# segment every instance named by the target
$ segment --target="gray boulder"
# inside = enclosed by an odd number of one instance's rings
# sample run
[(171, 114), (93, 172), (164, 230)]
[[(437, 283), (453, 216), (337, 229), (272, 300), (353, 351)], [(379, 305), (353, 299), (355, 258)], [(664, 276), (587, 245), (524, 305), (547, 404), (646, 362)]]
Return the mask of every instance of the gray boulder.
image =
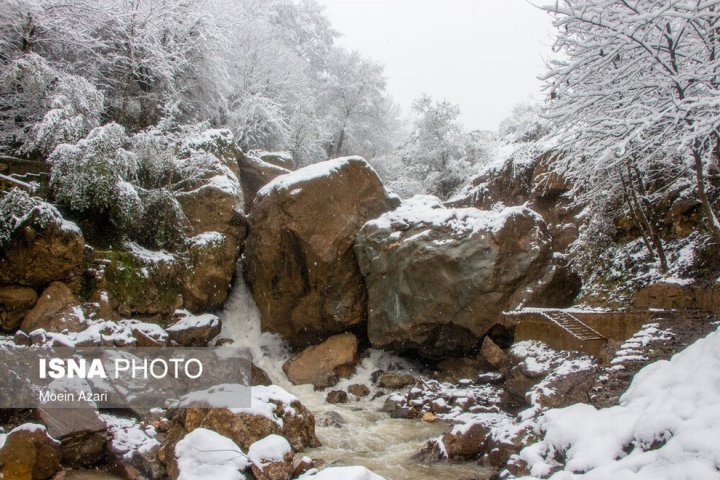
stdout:
[(510, 207), (498, 212), (466, 208), (448, 209), (434, 196), (417, 196), (405, 202), (397, 209), (367, 223), (359, 233), (355, 243), (355, 250), (368, 290), (368, 335), (373, 347), (416, 352), (427, 357), (460, 356), (476, 351), (482, 336), (499, 321), (501, 312), (516, 307), (515, 293), (538, 281), (551, 257), (550, 240), (544, 220), (536, 213), (524, 207)]

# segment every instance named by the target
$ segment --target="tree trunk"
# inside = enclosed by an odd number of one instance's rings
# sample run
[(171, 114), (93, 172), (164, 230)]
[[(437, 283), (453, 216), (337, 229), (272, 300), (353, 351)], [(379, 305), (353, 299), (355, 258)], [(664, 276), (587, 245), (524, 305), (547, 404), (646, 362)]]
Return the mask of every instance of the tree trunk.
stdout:
[(656, 257), (656, 253), (652, 247), (645, 228), (635, 207), (630, 197), (629, 188), (621, 170), (620, 175), (620, 179), (623, 187), (623, 191), (626, 202), (628, 204), (631, 214), (640, 230), (642, 239), (645, 246), (651, 257)]
[(716, 241), (720, 242), (720, 222), (714, 212), (705, 188), (705, 180), (704, 176), (702, 156), (698, 148), (692, 148), (692, 154), (694, 161), (694, 167), (696, 179), (696, 184), (699, 198), (706, 216), (712, 233)]
[(340, 151), (343, 145), (345, 133), (345, 126), (343, 126), (340, 131), (339, 137), (335, 147), (334, 154), (333, 156), (337, 156), (340, 155)]
[[(647, 192), (644, 186), (639, 170), (635, 167), (631, 170), (629, 162), (627, 166), (630, 179), (632, 191), (641, 213), (647, 224), (651, 235), (652, 242), (657, 252), (660, 263), (662, 273), (667, 272), (668, 268), (667, 258), (664, 249), (658, 226), (659, 221), (653, 210), (652, 205), (647, 198)], [(638, 190), (642, 196), (642, 202), (638, 201), (632, 177), (633, 169), (637, 178)], [(646, 215), (642, 209), (643, 204), (648, 213)]]

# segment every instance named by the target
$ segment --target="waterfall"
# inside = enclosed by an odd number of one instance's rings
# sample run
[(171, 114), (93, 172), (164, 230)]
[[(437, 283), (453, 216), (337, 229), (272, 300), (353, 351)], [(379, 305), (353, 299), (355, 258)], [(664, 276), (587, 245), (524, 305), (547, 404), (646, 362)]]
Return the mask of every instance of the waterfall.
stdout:
[[(398, 368), (413, 372), (413, 367), (405, 360), (391, 353), (373, 349), (368, 350), (358, 365), (352, 378), (341, 380), (336, 386), (324, 391), (315, 391), (311, 385), (292, 385), (282, 371), (282, 365), (291, 355), (286, 343), (277, 335), (260, 331), (260, 313), (239, 269), (234, 286), (220, 315), (223, 324), (221, 337), (233, 339), (234, 345), (245, 346), (251, 350), (255, 364), (266, 372), (274, 383), (294, 394), (316, 417), (316, 432), (323, 446), (303, 453), (333, 465), (363, 465), (389, 480), (430, 480), (440, 478), (459, 478), (474, 475), (478, 478), (489, 477), (490, 471), (472, 462), (464, 463), (426, 465), (417, 463), (410, 459), (429, 439), (449, 430), (450, 426), (441, 422), (425, 423), (415, 419), (394, 419), (380, 410), (389, 392), (372, 399), (378, 391), (371, 381), (371, 374), (378, 369), (389, 370)], [(328, 390), (345, 389), (356, 382), (370, 387), (371, 393), (367, 397), (344, 404), (329, 404), (324, 400)]]

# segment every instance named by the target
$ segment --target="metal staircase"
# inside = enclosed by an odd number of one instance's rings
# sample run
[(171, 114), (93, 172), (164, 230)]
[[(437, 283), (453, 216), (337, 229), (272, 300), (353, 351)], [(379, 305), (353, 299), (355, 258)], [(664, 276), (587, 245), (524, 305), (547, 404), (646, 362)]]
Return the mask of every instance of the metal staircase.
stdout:
[(540, 312), (542, 316), (581, 341), (602, 340), (606, 340), (606, 338), (598, 332), (568, 312), (566, 311), (558, 310), (554, 311), (553, 310)]

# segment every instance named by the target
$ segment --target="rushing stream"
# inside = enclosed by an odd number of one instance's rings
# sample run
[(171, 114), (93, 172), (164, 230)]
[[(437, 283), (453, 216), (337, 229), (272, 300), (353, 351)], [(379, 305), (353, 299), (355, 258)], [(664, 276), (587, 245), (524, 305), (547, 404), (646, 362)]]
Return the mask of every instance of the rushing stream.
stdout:
[(290, 383), (282, 371), (282, 365), (290, 356), (279, 337), (268, 333), (261, 333), (259, 312), (239, 273), (234, 288), (221, 315), (223, 322), (222, 337), (233, 339), (236, 345), (242, 345), (251, 349), (255, 363), (267, 372), (273, 381), (299, 398), (301, 402), (315, 414), (317, 426), (316, 432), (323, 446), (303, 453), (312, 457), (325, 460), (328, 464), (341, 465), (363, 465), (389, 480), (432, 480), (440, 478), (455, 479), (471, 476), (482, 478), (490, 475), (490, 471), (472, 462), (425, 465), (411, 460), (411, 456), (417, 452), (427, 440), (450, 429), (444, 422), (426, 423), (418, 420), (394, 419), (380, 410), (386, 396), (370, 401), (375, 392), (370, 377), (373, 371), (399, 364), (409, 368), (402, 359), (389, 353), (373, 350), (361, 362), (353, 378), (343, 380), (335, 387), (344, 389), (350, 384), (359, 383), (369, 386), (372, 393), (365, 399), (345, 404), (329, 404), (325, 401), (326, 391), (315, 391), (311, 385), (296, 386)]

